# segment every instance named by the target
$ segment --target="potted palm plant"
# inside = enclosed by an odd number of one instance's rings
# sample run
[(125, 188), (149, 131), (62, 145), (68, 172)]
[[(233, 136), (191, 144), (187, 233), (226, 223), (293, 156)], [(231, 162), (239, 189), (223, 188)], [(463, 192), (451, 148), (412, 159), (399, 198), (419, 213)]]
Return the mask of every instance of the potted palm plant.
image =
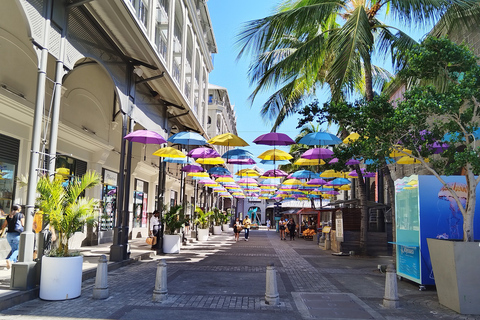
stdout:
[(214, 224), (213, 229), (213, 233), (214, 235), (218, 235), (222, 233), (222, 228), (221, 226), (223, 222), (223, 213), (217, 208), (213, 208), (212, 221), (213, 219)]
[(67, 182), (57, 178), (51, 179), (47, 176), (42, 176), (37, 183), (37, 189), (38, 195), (37, 204), (42, 211), (44, 221), (52, 227), (57, 234), (57, 240), (49, 251), (42, 257), (41, 264), (40, 291), (39, 295), (41, 299), (50, 300), (63, 300), (77, 298), (81, 293), (82, 271), (83, 257), (79, 253), (69, 250), (69, 241), (75, 233), (86, 224), (95, 220), (95, 207), (99, 201), (95, 199), (89, 199), (83, 196), (84, 191), (101, 183), (101, 178), (97, 173), (91, 171), (84, 174), (81, 178), (77, 177)]
[(229, 230), (229, 224), (231, 216), (231, 210), (229, 209), (228, 208), (224, 214), (223, 213), (222, 220), (222, 229), (225, 233), (226, 232)]
[(197, 233), (197, 237), (199, 241), (203, 241), (208, 240), (209, 230), (209, 226), (210, 222), (209, 217), (212, 215), (213, 211), (205, 212), (201, 209), (202, 208), (196, 207), (195, 211), (197, 216), (194, 222), (198, 226)]
[(163, 238), (163, 253), (180, 253), (181, 238), (179, 234), (177, 234), (177, 230), (181, 228), (186, 221), (180, 217), (180, 213), (182, 209), (182, 205), (175, 205), (170, 208), (163, 216), (163, 221), (165, 224), (165, 232)]

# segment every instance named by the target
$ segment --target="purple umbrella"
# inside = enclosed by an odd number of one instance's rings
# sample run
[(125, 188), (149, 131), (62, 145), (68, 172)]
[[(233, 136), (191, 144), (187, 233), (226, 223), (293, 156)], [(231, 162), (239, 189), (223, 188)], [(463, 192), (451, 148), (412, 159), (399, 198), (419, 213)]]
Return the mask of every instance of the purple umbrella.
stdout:
[(338, 158), (334, 158), (327, 163), (332, 164), (338, 163), (339, 159)]
[(264, 177), (272, 178), (283, 177), (287, 176), (288, 174), (282, 170), (278, 169), (272, 169), (274, 170), (269, 170), (264, 173), (261, 177), (261, 178)]
[(336, 195), (340, 194), (340, 192), (333, 190), (329, 190), (331, 191), (326, 191), (323, 193), (327, 194)]
[(308, 150), (300, 156), (302, 157), (300, 158), (311, 159), (324, 159), (331, 158), (333, 155), (333, 151), (330, 150), (325, 148), (314, 148)]
[(261, 135), (254, 140), (253, 141), (254, 143), (263, 145), (278, 146), (283, 146), (295, 144), (295, 140), (294, 142), (288, 135), (281, 133), (273, 132), (272, 132), (265, 134)]
[(137, 142), (145, 144), (162, 144), (167, 142), (162, 136), (155, 132), (147, 130), (138, 130), (128, 134), (123, 138), (133, 142)]
[(185, 172), (203, 172), (204, 170), (201, 166), (195, 165), (185, 165), (181, 170)]
[(344, 164), (349, 165), (355, 165), (360, 163), (360, 160), (354, 159), (350, 159)]
[(188, 157), (195, 158), (213, 158), (220, 157), (219, 153), (213, 149), (205, 147), (201, 147), (193, 149), (187, 154)]
[(324, 179), (318, 178), (310, 180), (305, 184), (310, 185), (323, 185), (327, 183)]
[[(129, 141), (141, 143), (146, 144), (158, 144), (160, 145), (167, 142), (162, 136), (157, 133), (153, 131), (145, 130), (139, 130), (129, 133), (123, 138)], [(146, 149), (144, 145), (144, 162), (146, 159)]]
[(228, 158), (227, 163), (232, 164), (247, 165), (256, 164), (255, 160), (251, 158), (247, 159), (229, 159)]

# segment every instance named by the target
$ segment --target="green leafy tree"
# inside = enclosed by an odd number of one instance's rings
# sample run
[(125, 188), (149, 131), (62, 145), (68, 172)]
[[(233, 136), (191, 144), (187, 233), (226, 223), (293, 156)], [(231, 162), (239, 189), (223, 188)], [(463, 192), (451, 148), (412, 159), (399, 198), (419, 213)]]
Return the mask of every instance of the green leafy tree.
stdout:
[(56, 242), (56, 248), (52, 249), (49, 256), (70, 256), (68, 245), (68, 241), (73, 235), (77, 231), (87, 223), (92, 222), (95, 218), (95, 213), (94, 209), (98, 204), (98, 199), (90, 199), (83, 196), (84, 192), (88, 189), (100, 184), (101, 180), (100, 176), (95, 172), (89, 171), (81, 177), (77, 177), (64, 183), (62, 179), (51, 179), (47, 176), (41, 176), (37, 184), (37, 191), (38, 193), (37, 204), (42, 211), (45, 223), (49, 223), (58, 233), (58, 239)]
[(210, 217), (213, 213), (213, 211), (204, 212), (201, 208), (197, 206), (195, 209), (196, 217), (194, 224), (196, 224), (202, 229), (206, 229), (209, 227), (210, 221)]
[[(239, 57), (251, 53), (252, 59), (248, 75), (255, 88), (250, 97), (252, 103), (260, 91), (276, 90), (263, 105), (261, 113), (265, 119), (274, 120), (273, 130), (278, 127), (286, 117), (295, 113), (298, 107), (310, 98), (315, 97), (317, 90), (325, 85), (329, 87), (333, 101), (339, 101), (358, 91), (368, 102), (373, 99), (375, 87), (380, 88), (391, 78), (388, 72), (374, 65), (371, 61), (375, 55), (378, 59), (391, 58), (395, 67), (401, 67), (405, 61), (404, 52), (417, 43), (411, 37), (387, 21), (380, 21), (381, 17), (392, 17), (391, 22), (400, 21), (409, 26), (431, 23), (443, 15), (442, 23), (439, 29), (446, 30), (456, 21), (472, 21), (476, 22), (480, 8), (476, 0), (428, 0), (419, 2), (414, 0), (380, 0), (371, 2), (308, 0), (285, 0), (274, 13), (264, 18), (247, 22), (238, 36), (238, 43), (240, 47)], [(467, 15), (471, 19), (464, 19)]]

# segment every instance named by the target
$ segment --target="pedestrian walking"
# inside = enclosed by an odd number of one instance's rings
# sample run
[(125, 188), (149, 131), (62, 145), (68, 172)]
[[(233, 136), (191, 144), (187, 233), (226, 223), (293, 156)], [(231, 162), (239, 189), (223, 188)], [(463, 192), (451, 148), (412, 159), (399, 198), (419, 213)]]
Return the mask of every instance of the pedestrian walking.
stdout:
[(155, 210), (152, 215), (150, 219), (150, 229), (149, 236), (152, 236), (156, 238), (156, 240), (155, 245), (152, 245), (151, 248), (152, 250), (158, 248), (159, 240), (159, 229), (160, 225), (159, 218), (159, 211), (157, 210)]
[(271, 225), (270, 219), (267, 219), (266, 223), (267, 229), (267, 231), (270, 229)]
[(234, 227), (233, 225), (235, 239), (236, 243), (239, 239), (239, 235), (242, 229), (242, 226), (238, 218), (237, 217), (234, 225)]
[(279, 226), (280, 236), (281, 240), (286, 240), (285, 235), (286, 226), (286, 222), (284, 217), (281, 217), (280, 221), (279, 222)]
[(24, 229), (24, 216), (21, 212), (21, 205), (13, 205), (10, 212), (3, 223), (1, 231), (3, 236), (5, 228), (7, 228), (6, 237), (11, 249), (9, 253), (6, 258), (7, 269), (9, 269), (13, 263), (17, 262), (20, 234)]
[(243, 221), (243, 227), (245, 230), (245, 241), (248, 241), (249, 237), (249, 233), (251, 225), (251, 221), (249, 216), (247, 215), (245, 219)]
[(294, 240), (295, 238), (296, 224), (292, 217), (290, 219), (287, 224), (287, 226), (289, 233), (290, 237), (290, 241)]

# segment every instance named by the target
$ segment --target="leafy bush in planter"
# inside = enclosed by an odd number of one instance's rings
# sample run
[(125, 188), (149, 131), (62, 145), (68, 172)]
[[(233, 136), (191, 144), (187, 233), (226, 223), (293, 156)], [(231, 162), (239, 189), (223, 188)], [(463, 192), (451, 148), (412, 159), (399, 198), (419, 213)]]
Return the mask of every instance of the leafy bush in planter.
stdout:
[(195, 210), (197, 217), (194, 222), (194, 224), (198, 224), (199, 228), (204, 229), (210, 228), (209, 227), (210, 222), (209, 218), (213, 213), (213, 211), (205, 212), (199, 207), (196, 207)]
[(45, 223), (49, 223), (55, 230), (58, 234), (56, 246), (46, 255), (60, 257), (65, 257), (75, 255), (68, 250), (68, 242), (75, 232), (87, 223), (92, 223), (95, 219), (95, 213), (94, 209), (98, 204), (98, 199), (89, 199), (83, 196), (85, 190), (93, 187), (101, 183), (101, 179), (97, 172), (89, 171), (81, 177), (76, 177), (72, 180), (65, 182), (60, 178), (51, 179), (47, 176), (41, 176), (37, 184), (37, 191), (38, 193), (37, 204), (43, 212), (43, 216)]
[(176, 233), (176, 230), (182, 227), (186, 220), (186, 219), (181, 218), (180, 213), (182, 209), (182, 205), (177, 205), (170, 207), (170, 209), (163, 215), (163, 221), (165, 224), (165, 233), (168, 234), (172, 235)]

